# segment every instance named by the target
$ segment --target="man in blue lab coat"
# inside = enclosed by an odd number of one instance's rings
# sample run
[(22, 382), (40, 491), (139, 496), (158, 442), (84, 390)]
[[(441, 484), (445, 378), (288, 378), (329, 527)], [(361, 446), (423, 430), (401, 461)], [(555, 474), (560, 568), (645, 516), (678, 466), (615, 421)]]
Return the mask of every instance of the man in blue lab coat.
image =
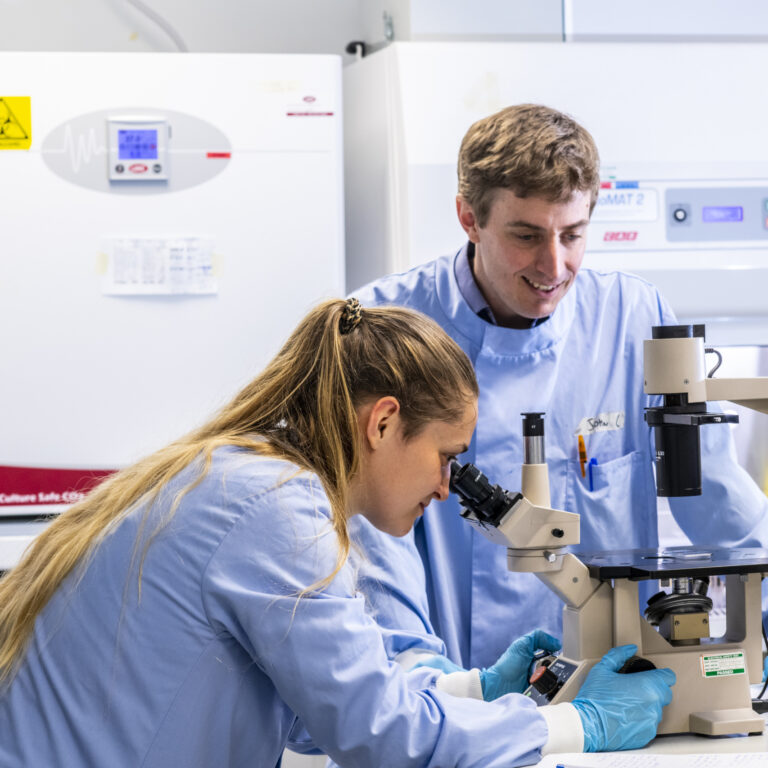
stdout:
[[(471, 447), (459, 460), (475, 462), (492, 481), (512, 490), (519, 488), (522, 457), (521, 412), (544, 411), (552, 506), (581, 514), (581, 550), (587, 551), (657, 546), (658, 542), (652, 437), (644, 418), (644, 407), (660, 403), (644, 394), (642, 347), (653, 326), (677, 322), (670, 308), (653, 285), (628, 274), (581, 269), (588, 223), (597, 199), (600, 180), (598, 151), (590, 134), (568, 116), (540, 105), (517, 105), (472, 124), (459, 152), (457, 214), (469, 241), (456, 252), (397, 275), (386, 276), (354, 292), (364, 305), (399, 303), (432, 316), (460, 344), (474, 364), (480, 387), (479, 421)], [(494, 662), (514, 638), (536, 627), (560, 634), (562, 604), (534, 575), (507, 571), (505, 549), (486, 540), (460, 517), (458, 500), (431, 503), (411, 536), (398, 540), (384, 537), (362, 522), (359, 533), (369, 559), (362, 585), (387, 639), (389, 654), (407, 667), (436, 653), (463, 667), (486, 667)], [(729, 430), (719, 425), (701, 428), (703, 496), (669, 499), (675, 520), (694, 543), (727, 546), (765, 546), (768, 541), (768, 501), (736, 461)], [(582, 472), (578, 451), (579, 435), (584, 441), (591, 472)]]

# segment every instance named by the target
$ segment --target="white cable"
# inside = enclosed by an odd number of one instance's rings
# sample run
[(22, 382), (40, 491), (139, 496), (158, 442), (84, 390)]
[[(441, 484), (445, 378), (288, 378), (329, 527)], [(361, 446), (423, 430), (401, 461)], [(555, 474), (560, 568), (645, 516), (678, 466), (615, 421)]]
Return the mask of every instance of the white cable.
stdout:
[(133, 5), (136, 9), (147, 17), (163, 30), (172, 40), (180, 52), (188, 52), (189, 50), (186, 44), (174, 27), (156, 12), (140, 0), (126, 0), (129, 4)]

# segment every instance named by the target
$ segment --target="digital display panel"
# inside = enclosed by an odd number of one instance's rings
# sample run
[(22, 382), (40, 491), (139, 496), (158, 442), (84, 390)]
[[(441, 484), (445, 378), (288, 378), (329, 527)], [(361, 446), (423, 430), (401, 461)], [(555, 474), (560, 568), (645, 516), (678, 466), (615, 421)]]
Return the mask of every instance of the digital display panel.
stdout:
[(157, 159), (158, 155), (157, 137), (158, 131), (155, 129), (122, 129), (118, 131), (118, 155), (120, 160), (143, 159)]
[(703, 221), (708, 223), (743, 222), (743, 206), (703, 206)]

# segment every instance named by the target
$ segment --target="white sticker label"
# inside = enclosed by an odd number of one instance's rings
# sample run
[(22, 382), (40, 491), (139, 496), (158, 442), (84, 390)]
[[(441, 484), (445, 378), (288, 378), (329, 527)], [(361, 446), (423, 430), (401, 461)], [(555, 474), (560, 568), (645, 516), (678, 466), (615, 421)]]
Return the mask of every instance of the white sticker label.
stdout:
[(106, 271), (102, 278), (104, 295), (202, 295), (219, 293), (213, 267), (213, 240), (208, 238), (188, 237), (154, 238), (135, 237), (104, 240), (104, 247), (108, 254)]
[(592, 417), (584, 417), (579, 424), (574, 434), (589, 435), (598, 432), (623, 429), (625, 421), (625, 412), (611, 412), (601, 413)]
[(641, 221), (655, 221), (658, 217), (658, 199), (656, 190), (651, 188), (612, 188), (610, 189), (600, 189), (596, 206), (591, 217), (593, 221), (609, 221), (618, 222)]
[(741, 650), (736, 652), (700, 656), (702, 675), (707, 678), (737, 675), (738, 674), (745, 674), (745, 663), (744, 654)]

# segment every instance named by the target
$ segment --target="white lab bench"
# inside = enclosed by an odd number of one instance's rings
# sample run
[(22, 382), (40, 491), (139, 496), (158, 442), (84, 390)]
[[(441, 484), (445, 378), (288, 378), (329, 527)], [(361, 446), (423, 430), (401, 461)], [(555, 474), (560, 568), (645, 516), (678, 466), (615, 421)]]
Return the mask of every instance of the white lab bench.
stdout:
[[(667, 735), (658, 737), (641, 750), (633, 750), (620, 753), (601, 753), (601, 759), (613, 754), (627, 755), (632, 754), (722, 754), (765, 753), (765, 762), (768, 767), (768, 729), (760, 735), (752, 736), (735, 736), (709, 737), (691, 734), (679, 735)], [(318, 756), (303, 756), (287, 751), (283, 758), (282, 768), (323, 768), (327, 758)], [(567, 764), (575, 766), (589, 766), (595, 763), (594, 755), (584, 754), (582, 755), (568, 755)], [(564, 759), (564, 755), (549, 755), (537, 764), (537, 768), (553, 768)]]
[[(626, 751), (619, 753), (601, 753), (602, 758), (612, 754), (721, 754), (766, 753), (765, 762), (768, 767), (768, 728), (761, 735), (749, 736), (733, 736), (711, 737), (692, 734), (676, 735), (666, 735), (658, 737), (643, 749)], [(318, 756), (304, 756), (286, 751), (283, 760), (282, 768), (323, 768), (327, 758)], [(589, 754), (568, 755), (567, 764), (575, 766), (589, 766), (595, 763), (594, 756)], [(537, 764), (537, 768), (553, 768), (564, 759), (564, 755), (549, 755)]]
[[(766, 753), (765, 763), (768, 767), (768, 728), (761, 735), (745, 736), (727, 736), (711, 737), (692, 734), (670, 735), (659, 736), (641, 750), (632, 750), (619, 753), (601, 753), (603, 758), (609, 755), (646, 754), (709, 754), (714, 755), (727, 754)], [(590, 763), (591, 754), (568, 755), (566, 762), (570, 766), (589, 766), (595, 763), (595, 759)], [(553, 768), (566, 758), (562, 755), (550, 755), (538, 762), (538, 768)]]

